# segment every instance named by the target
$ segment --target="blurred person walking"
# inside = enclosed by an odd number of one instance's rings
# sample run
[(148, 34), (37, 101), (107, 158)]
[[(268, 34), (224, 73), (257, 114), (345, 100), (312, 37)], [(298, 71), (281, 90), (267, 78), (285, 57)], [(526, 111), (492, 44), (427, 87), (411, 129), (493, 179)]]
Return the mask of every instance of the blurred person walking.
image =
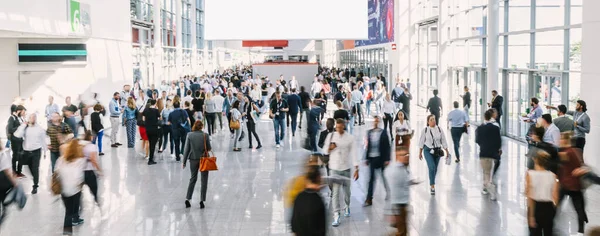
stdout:
[(366, 199), (363, 206), (372, 206), (372, 201), (375, 181), (376, 171), (380, 171), (381, 176), (386, 192), (386, 200), (389, 196), (389, 190), (388, 183), (385, 177), (384, 172), (386, 167), (389, 163), (391, 154), (389, 137), (385, 130), (381, 129), (379, 125), (381, 118), (376, 115), (373, 122), (373, 129), (368, 130), (366, 139), (367, 141), (365, 152), (366, 165), (368, 165), (370, 170), (370, 174)]
[(410, 196), (410, 185), (415, 184), (410, 178), (410, 173), (408, 167), (409, 161), (408, 148), (402, 147), (397, 150), (395, 158), (395, 162), (388, 167), (385, 172), (386, 179), (388, 179), (390, 188), (389, 193), (390, 194), (389, 203), (390, 212), (388, 214), (392, 216), (392, 224), (397, 230), (396, 236), (408, 236), (408, 211)]
[[(354, 179), (358, 179), (358, 159), (353, 155), (356, 155), (356, 147), (353, 136), (345, 132), (345, 121), (339, 118), (336, 122), (336, 132), (328, 136), (325, 142), (325, 154), (330, 156), (329, 165), (333, 176), (339, 176), (347, 178), (350, 178), (352, 166), (355, 166)], [(332, 226), (336, 227), (340, 225), (340, 213), (342, 210), (339, 203), (341, 199), (340, 193), (342, 190), (342, 185), (338, 184), (333, 185), (332, 201), (334, 214), (333, 219)], [(350, 217), (350, 200), (351, 198), (350, 185), (343, 186), (344, 196), (344, 212), (346, 217)]]
[(295, 197), (291, 221), (291, 229), (294, 234), (298, 236), (326, 236), (326, 209), (325, 204), (319, 192), (321, 187), (321, 178), (320, 169), (316, 166), (313, 165), (308, 167), (308, 170), (305, 176), (305, 189)]
[(201, 192), (200, 209), (205, 208), (204, 202), (206, 201), (206, 196), (208, 184), (208, 171), (200, 171), (200, 166), (201, 158), (205, 158), (205, 154), (213, 149), (212, 148), (209, 137), (203, 130), (204, 126), (201, 120), (197, 120), (192, 128), (192, 132), (188, 133), (186, 138), (183, 156), (183, 161), (182, 165), (184, 170), (189, 158), (191, 177), (189, 183), (185, 202), (186, 208), (191, 207), (190, 201), (192, 198), (199, 172), (200, 173), (201, 185)]
[(556, 209), (559, 199), (559, 190), (560, 190), (558, 178), (555, 174), (545, 168), (550, 157), (549, 153), (542, 151), (537, 151), (534, 155), (533, 159), (535, 164), (533, 169), (526, 172), (525, 194), (527, 197), (527, 220), (528, 222), (530, 235), (536, 236), (547, 235), (553, 235), (554, 218), (556, 213)]
[(84, 156), (83, 151), (78, 140), (72, 139), (67, 145), (64, 150), (64, 155), (57, 160), (56, 165), (56, 170), (60, 182), (62, 199), (65, 206), (65, 215), (63, 227), (63, 234), (72, 235), (73, 233), (73, 226), (77, 226), (83, 224), (84, 220), (79, 217), (81, 192), (84, 181), (84, 172), (88, 160)]
[(561, 159), (558, 175), (560, 185), (559, 200), (558, 205), (563, 201), (564, 197), (568, 195), (578, 216), (578, 233), (583, 234), (585, 227), (585, 223), (588, 223), (588, 218), (585, 209), (585, 198), (583, 192), (583, 188), (579, 177), (572, 174), (576, 169), (583, 167), (583, 157), (580, 149), (572, 147), (572, 132), (565, 132), (561, 134), (560, 148), (559, 155)]
[(98, 152), (95, 145), (91, 142), (92, 140), (92, 134), (89, 130), (84, 133), (84, 138), (78, 142), (82, 147), (83, 156), (86, 160), (86, 165), (84, 169), (84, 182), (89, 188), (94, 198), (94, 200), (98, 205), (100, 204), (98, 196), (98, 176), (102, 176), (102, 171), (99, 163), (98, 162)]
[(419, 159), (422, 160), (424, 155), (428, 168), (429, 172), (430, 194), (435, 196), (435, 180), (440, 159), (444, 156), (444, 150), (448, 153), (447, 147), (447, 143), (445, 135), (442, 129), (437, 125), (436, 120), (436, 116), (433, 114), (427, 116), (427, 120), (428, 124), (422, 131), (418, 146), (420, 147), (419, 155)]

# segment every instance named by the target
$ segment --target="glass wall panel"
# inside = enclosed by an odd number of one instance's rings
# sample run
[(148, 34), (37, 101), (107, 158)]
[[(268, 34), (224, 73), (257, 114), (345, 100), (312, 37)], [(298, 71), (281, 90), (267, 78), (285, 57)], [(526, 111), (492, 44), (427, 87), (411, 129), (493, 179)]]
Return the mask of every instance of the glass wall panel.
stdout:
[(512, 0), (508, 2), (509, 6), (509, 30), (512, 31), (528, 30), (532, 27), (530, 26), (531, 18), (531, 0)]
[(565, 21), (564, 18), (564, 4), (565, 0), (536, 0), (536, 28), (544, 28), (558, 26), (563, 26)]
[(581, 49), (582, 29), (580, 28), (575, 28), (570, 30), (570, 49), (569, 53), (570, 59), (570, 70), (579, 71), (581, 70)]
[(561, 31), (556, 31), (540, 32), (536, 33), (535, 57), (536, 63), (535, 68), (542, 70), (548, 70), (559, 71), (564, 69), (563, 65), (563, 61), (564, 41), (563, 39), (564, 31), (560, 30)]
[(509, 51), (508, 57), (508, 61), (509, 67), (514, 68), (527, 68), (529, 64), (530, 60), (530, 34), (521, 34), (519, 35), (510, 35), (508, 38), (508, 53)]
[(576, 105), (576, 101), (580, 99), (581, 83), (581, 73), (577, 72), (573, 72), (569, 73), (569, 78), (568, 83), (569, 81), (568, 108), (570, 110), (575, 110)]
[(571, 12), (570, 17), (571, 15), (570, 22), (571, 25), (577, 24), (581, 24), (582, 22), (582, 1), (584, 0), (570, 0), (571, 2)]

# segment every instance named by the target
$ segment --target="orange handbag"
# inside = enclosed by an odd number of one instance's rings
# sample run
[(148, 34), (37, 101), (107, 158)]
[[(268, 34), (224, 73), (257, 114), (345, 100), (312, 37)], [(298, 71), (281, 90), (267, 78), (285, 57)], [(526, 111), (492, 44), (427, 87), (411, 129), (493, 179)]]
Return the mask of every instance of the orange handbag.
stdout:
[(200, 172), (209, 171), (214, 171), (218, 170), (217, 164), (216, 163), (217, 159), (212, 151), (210, 151), (211, 156), (210, 154), (209, 156), (209, 151), (207, 151), (206, 144), (208, 138), (205, 134), (204, 141), (204, 153), (200, 160), (200, 165), (199, 170)]

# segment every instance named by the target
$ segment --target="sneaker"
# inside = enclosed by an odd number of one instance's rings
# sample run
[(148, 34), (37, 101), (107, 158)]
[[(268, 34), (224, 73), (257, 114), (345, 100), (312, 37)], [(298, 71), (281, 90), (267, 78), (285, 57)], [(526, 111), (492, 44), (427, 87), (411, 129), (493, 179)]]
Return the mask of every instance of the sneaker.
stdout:
[(149, 163), (148, 161), (148, 165), (154, 165), (158, 163), (154, 161), (150, 161)]
[(175, 158), (175, 155), (174, 154), (170, 154), (171, 159), (172, 158)]
[(102, 156), (105, 154), (101, 152), (97, 155)]
[(344, 217), (345, 216), (346, 217), (350, 217), (350, 210), (348, 206), (345, 211)]
[(430, 195), (435, 195), (435, 188), (431, 188), (430, 191)]
[(281, 146), (280, 144), (277, 144), (276, 147), (277, 148), (279, 149)]
[(262, 146), (262, 145), (259, 144), (256, 148), (257, 150), (263, 147)]
[(489, 194), (488, 190), (485, 188), (480, 192), (484, 195), (485, 195)]
[(32, 192), (30, 193), (34, 194), (37, 194), (37, 188), (33, 188)]
[(459, 163), (460, 161), (460, 159), (456, 159), (455, 162), (455, 163)]
[(490, 194), (490, 200), (495, 201), (497, 200), (496, 195), (497, 194), (491, 193)]
[(80, 225), (84, 223), (84, 220), (80, 218), (81, 219), (75, 220), (75, 218), (72, 222), (72, 225), (75, 226), (76, 226)]
[(338, 227), (340, 224), (340, 217), (339, 213), (335, 213), (333, 219), (332, 226), (334, 227)]
[(365, 202), (363, 203), (363, 207), (373, 206), (372, 205), (372, 200), (370, 199), (369, 199), (365, 200)]

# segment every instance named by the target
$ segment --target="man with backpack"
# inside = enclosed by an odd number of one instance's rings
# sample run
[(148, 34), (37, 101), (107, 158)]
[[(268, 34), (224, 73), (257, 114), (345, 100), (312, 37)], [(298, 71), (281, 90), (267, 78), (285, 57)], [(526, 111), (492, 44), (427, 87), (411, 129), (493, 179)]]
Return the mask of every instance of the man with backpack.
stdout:
[(187, 133), (190, 131), (190, 121), (188, 115), (186, 111), (180, 108), (180, 103), (176, 101), (173, 105), (175, 109), (169, 115), (168, 120), (168, 124), (171, 124), (172, 131), (172, 135), (174, 139), (175, 145), (175, 149), (176, 161), (181, 161), (181, 153), (183, 153), (183, 150)]

